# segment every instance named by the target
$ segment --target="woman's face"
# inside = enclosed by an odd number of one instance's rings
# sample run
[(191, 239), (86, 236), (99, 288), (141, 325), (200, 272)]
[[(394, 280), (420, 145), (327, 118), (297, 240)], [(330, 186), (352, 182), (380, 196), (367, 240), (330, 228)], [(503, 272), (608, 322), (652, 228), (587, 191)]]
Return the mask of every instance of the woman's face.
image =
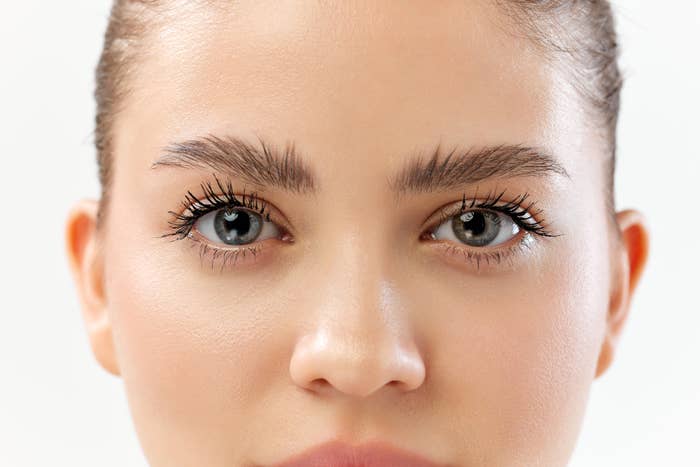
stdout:
[[(453, 466), (565, 465), (574, 447), (605, 338), (614, 284), (613, 247), (605, 201), (604, 146), (568, 85), (563, 67), (550, 66), (532, 42), (521, 37), (518, 24), (485, 2), (339, 2), (330, 7), (292, 2), (240, 1), (227, 7), (175, 6), (153, 26), (129, 84), (132, 91), (116, 121), (111, 202), (98, 248), (104, 265), (105, 325), (114, 344), (113, 371), (123, 378), (138, 436), (153, 466), (238, 466), (274, 464), (325, 441), (338, 439), (353, 445), (377, 440)], [(227, 209), (211, 202), (228, 199), (229, 184), (233, 195), (252, 202)], [(284, 161), (284, 147), (293, 142), (295, 158)], [(189, 220), (194, 199), (202, 216)], [(437, 165), (429, 165), (439, 143)]]

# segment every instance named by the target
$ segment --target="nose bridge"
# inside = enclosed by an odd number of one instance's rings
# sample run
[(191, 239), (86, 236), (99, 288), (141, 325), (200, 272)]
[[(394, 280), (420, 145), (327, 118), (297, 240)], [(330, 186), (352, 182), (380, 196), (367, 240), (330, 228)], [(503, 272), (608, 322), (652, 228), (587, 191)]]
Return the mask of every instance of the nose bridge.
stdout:
[[(365, 333), (370, 330), (372, 324), (377, 324), (383, 305), (383, 285), (390, 280), (387, 264), (388, 253), (383, 246), (382, 235), (371, 227), (357, 228), (348, 227), (335, 235), (326, 245), (326, 250), (323, 254), (321, 270), (327, 271), (327, 292), (326, 303), (319, 305), (328, 309), (324, 317), (329, 318), (336, 312), (343, 316), (346, 328), (360, 325)], [(331, 305), (333, 301), (339, 302), (336, 307)]]
[(408, 310), (403, 308), (400, 291), (392, 280), (391, 253), (384, 234), (370, 225), (354, 226), (338, 225), (336, 233), (326, 234), (327, 240), (318, 255), (318, 268), (311, 274), (315, 292), (309, 303), (313, 323), (304, 335), (298, 338), (290, 364), (290, 374), (297, 384), (308, 389), (323, 390), (330, 388), (349, 395), (366, 396), (388, 384), (408, 390), (421, 386), (425, 371), (419, 352), (411, 337)]

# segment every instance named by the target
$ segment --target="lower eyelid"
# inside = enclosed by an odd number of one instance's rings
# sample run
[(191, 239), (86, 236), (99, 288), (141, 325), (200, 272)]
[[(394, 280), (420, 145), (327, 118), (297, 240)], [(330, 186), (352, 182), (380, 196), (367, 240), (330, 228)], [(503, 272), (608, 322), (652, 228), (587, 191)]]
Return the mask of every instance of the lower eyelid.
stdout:
[(228, 269), (252, 265), (264, 260), (274, 246), (269, 244), (276, 239), (269, 239), (249, 244), (232, 247), (222, 247), (214, 245), (197, 233), (191, 232), (187, 237), (190, 248), (194, 248), (198, 249), (200, 264), (201, 267), (208, 267), (215, 271), (223, 272)]
[(532, 234), (522, 230), (511, 242), (507, 242), (506, 246), (501, 245), (497, 247), (471, 247), (467, 245), (460, 245), (453, 241), (445, 240), (427, 240), (430, 246), (439, 250), (439, 254), (443, 255), (451, 261), (456, 261), (459, 267), (465, 264), (476, 267), (479, 271), (485, 269), (501, 270), (509, 268), (514, 269), (517, 265), (517, 261), (523, 258), (530, 251), (535, 240)]

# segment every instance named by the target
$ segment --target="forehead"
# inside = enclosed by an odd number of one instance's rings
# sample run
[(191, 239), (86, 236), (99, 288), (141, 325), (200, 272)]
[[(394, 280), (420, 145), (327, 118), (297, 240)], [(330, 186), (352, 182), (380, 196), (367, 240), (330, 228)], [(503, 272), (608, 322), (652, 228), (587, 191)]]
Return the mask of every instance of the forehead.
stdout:
[[(513, 31), (518, 26), (488, 2), (443, 1), (376, 2), (367, 0), (323, 5), (317, 2), (240, 1), (208, 7), (184, 4), (171, 7), (148, 34), (145, 52), (129, 85), (132, 91), (119, 124), (128, 131), (116, 131), (118, 144), (129, 147), (137, 141), (156, 150), (171, 141), (208, 133), (263, 134), (279, 144), (291, 138), (303, 146), (305, 154), (322, 156), (326, 171), (350, 170), (359, 163), (376, 164), (378, 160), (398, 166), (392, 159), (416, 148), (431, 147), (438, 141), (465, 146), (509, 143), (537, 145), (563, 157), (561, 142), (571, 142), (578, 128), (558, 73), (528, 40)], [(153, 158), (145, 158), (138, 163), (149, 164)]]

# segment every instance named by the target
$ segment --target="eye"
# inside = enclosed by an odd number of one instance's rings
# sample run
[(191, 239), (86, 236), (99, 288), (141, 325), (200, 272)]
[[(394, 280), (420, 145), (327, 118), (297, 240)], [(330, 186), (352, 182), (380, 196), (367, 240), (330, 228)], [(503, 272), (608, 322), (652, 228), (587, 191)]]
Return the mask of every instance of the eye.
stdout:
[(225, 207), (208, 213), (202, 216), (195, 222), (194, 227), (198, 232), (208, 240), (215, 243), (222, 243), (226, 245), (246, 245), (250, 243), (280, 236), (280, 229), (272, 222), (266, 219), (260, 214), (245, 208), (237, 207)]
[(443, 239), (457, 241), (473, 247), (496, 246), (506, 243), (517, 235), (521, 229), (509, 215), (499, 212), (480, 209), (472, 209), (460, 213), (448, 219), (437, 227), (431, 234), (432, 239), (439, 240)]

